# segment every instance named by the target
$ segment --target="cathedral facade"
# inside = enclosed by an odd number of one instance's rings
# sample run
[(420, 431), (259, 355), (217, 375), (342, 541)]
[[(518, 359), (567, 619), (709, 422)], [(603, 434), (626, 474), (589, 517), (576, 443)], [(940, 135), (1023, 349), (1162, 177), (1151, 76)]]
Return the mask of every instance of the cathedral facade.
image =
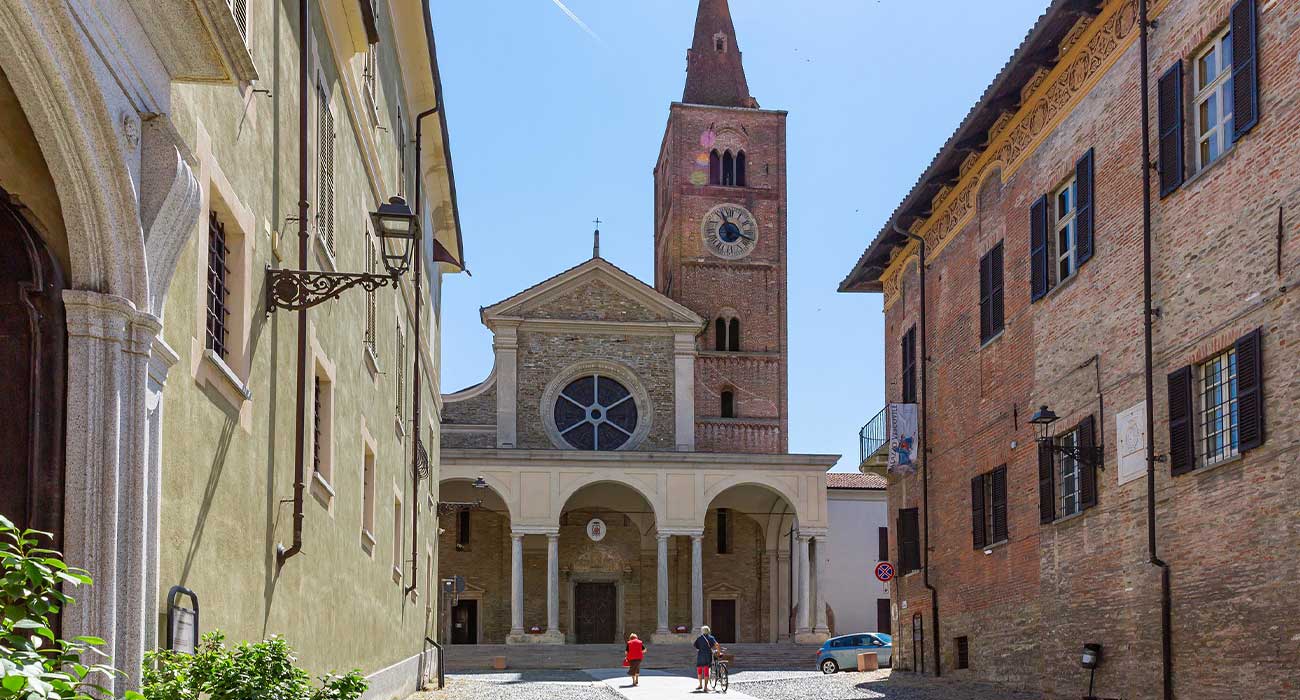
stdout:
[(687, 642), (706, 623), (723, 642), (820, 641), (829, 629), (822, 574), (828, 570), (826, 473), (838, 456), (789, 454), (787, 385), (785, 112), (761, 109), (748, 90), (727, 0), (700, 0), (683, 101), (672, 104), (655, 172), (654, 286), (642, 282), (594, 253), (592, 258), (482, 310), (482, 321), (494, 334), (495, 367), (484, 382), (443, 398), (441, 502), (482, 503), (480, 508), (442, 514), (438, 557), (441, 576), (464, 576), (467, 585), (447, 614), (452, 643), (613, 643), (634, 632), (660, 642)]

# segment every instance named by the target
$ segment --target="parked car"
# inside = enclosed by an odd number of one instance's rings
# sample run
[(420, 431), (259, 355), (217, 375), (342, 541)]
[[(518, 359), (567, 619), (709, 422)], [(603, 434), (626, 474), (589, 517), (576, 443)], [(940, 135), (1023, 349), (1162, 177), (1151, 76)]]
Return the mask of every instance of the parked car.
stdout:
[(824, 674), (832, 674), (842, 669), (856, 670), (858, 653), (875, 651), (880, 667), (891, 665), (892, 649), (892, 636), (882, 633), (858, 633), (834, 637), (826, 641), (818, 651), (817, 658), (817, 666)]

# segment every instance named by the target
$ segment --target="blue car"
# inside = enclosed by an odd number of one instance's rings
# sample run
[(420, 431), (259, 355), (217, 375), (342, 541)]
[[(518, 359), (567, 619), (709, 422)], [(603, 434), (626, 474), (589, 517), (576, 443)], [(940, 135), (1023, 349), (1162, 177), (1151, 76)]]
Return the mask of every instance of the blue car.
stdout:
[(864, 652), (876, 652), (878, 663), (882, 667), (891, 665), (892, 649), (892, 638), (889, 634), (879, 633), (857, 633), (834, 637), (826, 641), (818, 651), (817, 658), (818, 668), (825, 674), (833, 674), (842, 669), (857, 670), (857, 654)]

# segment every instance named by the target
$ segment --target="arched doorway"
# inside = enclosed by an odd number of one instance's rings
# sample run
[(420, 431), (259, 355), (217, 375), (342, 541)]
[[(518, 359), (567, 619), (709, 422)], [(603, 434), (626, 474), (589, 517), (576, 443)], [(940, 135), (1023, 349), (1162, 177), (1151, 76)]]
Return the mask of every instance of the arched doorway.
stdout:
[(457, 508), (439, 517), (438, 574), (444, 579), (460, 576), (465, 579), (465, 590), (441, 601), (444, 638), (455, 644), (503, 643), (510, 629), (510, 513), (504, 500), (494, 488), (475, 488), (470, 480), (456, 479), (442, 482), (439, 488), (439, 504), (482, 504), (475, 508)]
[(653, 507), (641, 493), (624, 483), (601, 482), (583, 486), (568, 497), (561, 511), (559, 526), (560, 623), (567, 643), (586, 644), (609, 644), (622, 641), (630, 631), (646, 636), (656, 627), (656, 522)]
[(703, 606), (704, 622), (722, 643), (774, 642), (791, 635), (791, 600), (797, 600), (798, 580), (791, 567), (791, 535), (796, 529), (795, 510), (789, 499), (768, 486), (755, 484), (739, 484), (723, 490), (712, 499), (706, 511), (703, 544)]
[(0, 422), (0, 484), (0, 512), (21, 528), (33, 528), (54, 533), (53, 547), (62, 548), (63, 514), (66, 336), (62, 296), (66, 277), (48, 247), (5, 192), (0, 189), (0, 406), (4, 406), (7, 418)]

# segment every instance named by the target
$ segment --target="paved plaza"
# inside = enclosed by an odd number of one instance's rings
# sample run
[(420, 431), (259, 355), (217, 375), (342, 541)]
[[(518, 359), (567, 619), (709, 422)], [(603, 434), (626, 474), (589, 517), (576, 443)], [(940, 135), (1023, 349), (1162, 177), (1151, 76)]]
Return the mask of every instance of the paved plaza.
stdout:
[[(674, 700), (702, 697), (695, 689), (695, 679), (684, 671), (649, 670), (642, 673), (640, 686), (632, 688), (624, 669), (591, 669), (580, 671), (528, 671), (449, 675), (445, 690), (426, 691), (417, 695), (415, 700)], [(1035, 694), (1012, 694), (977, 685), (937, 681), (932, 678), (917, 678), (907, 674), (893, 675), (890, 669), (864, 673), (849, 672), (826, 676), (814, 671), (738, 671), (732, 674), (730, 688), (724, 697), (730, 700), (1036, 700)]]

